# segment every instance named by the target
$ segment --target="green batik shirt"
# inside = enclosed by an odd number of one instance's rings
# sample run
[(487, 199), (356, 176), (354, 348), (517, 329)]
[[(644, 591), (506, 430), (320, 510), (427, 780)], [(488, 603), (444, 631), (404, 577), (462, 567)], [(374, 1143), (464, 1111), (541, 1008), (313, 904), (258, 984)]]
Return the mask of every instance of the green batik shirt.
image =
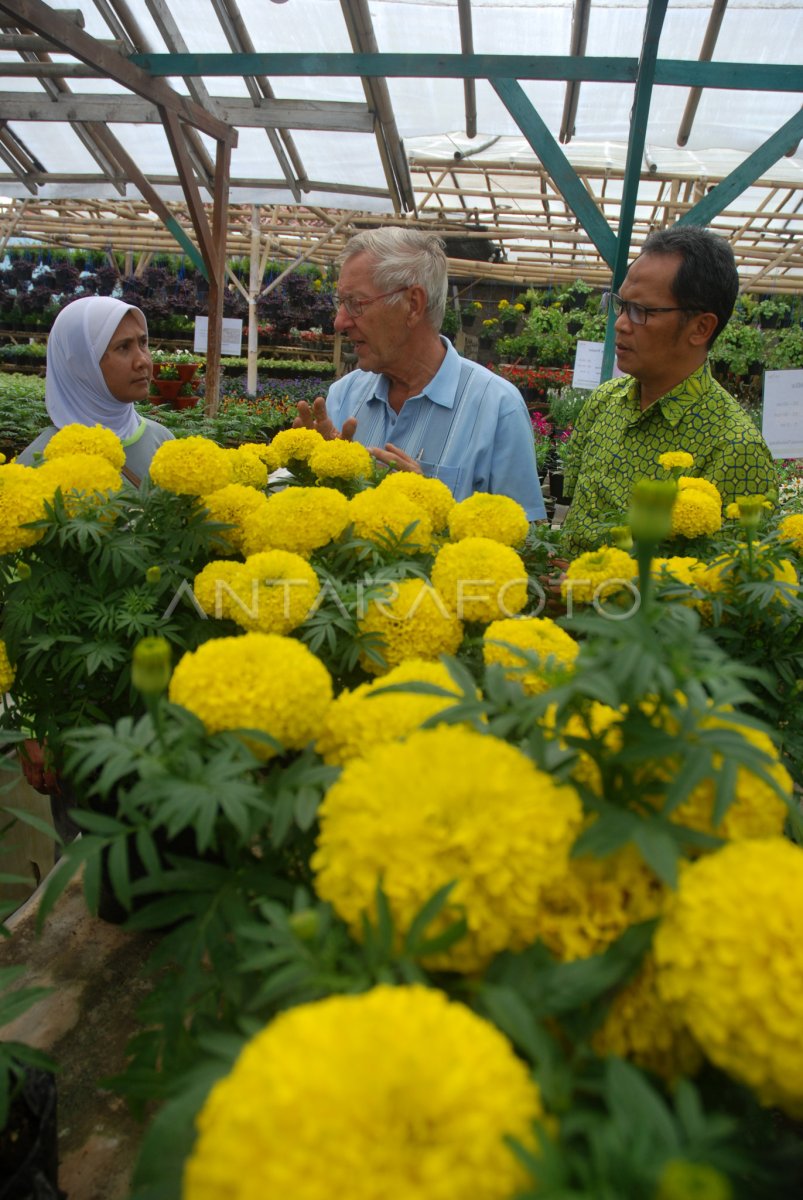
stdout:
[(564, 494), (573, 499), (562, 526), (565, 548), (570, 555), (597, 547), (604, 538), (608, 526), (625, 522), (634, 481), (643, 477), (665, 477), (658, 464), (658, 456), (667, 451), (686, 451), (695, 457), (688, 474), (709, 479), (720, 490), (724, 505), (742, 495), (764, 493), (778, 486), (771, 455), (757, 427), (741, 407), (713, 377), (707, 360), (700, 368), (642, 412), (640, 408), (640, 385), (633, 377), (624, 376), (606, 381), (590, 395), (579, 415), (564, 454)]

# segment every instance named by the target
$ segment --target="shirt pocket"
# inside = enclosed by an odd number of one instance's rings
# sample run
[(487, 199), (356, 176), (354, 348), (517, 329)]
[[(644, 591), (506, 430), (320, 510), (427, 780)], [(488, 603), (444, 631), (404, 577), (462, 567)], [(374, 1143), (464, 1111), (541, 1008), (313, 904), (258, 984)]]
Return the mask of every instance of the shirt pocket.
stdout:
[(462, 469), (458, 466), (451, 466), (423, 461), (419, 462), (423, 473), (426, 477), (439, 479), (447, 485), (455, 496), (457, 496), (457, 491), (462, 473)]

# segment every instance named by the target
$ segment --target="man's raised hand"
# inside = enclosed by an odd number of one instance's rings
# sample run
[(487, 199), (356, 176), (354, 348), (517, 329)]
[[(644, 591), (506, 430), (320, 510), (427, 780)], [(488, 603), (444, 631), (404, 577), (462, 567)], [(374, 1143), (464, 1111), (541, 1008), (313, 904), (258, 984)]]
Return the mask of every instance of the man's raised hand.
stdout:
[(341, 439), (351, 441), (356, 431), (358, 421), (352, 417), (346, 419), (341, 430), (338, 430), (327, 413), (325, 397), (317, 396), (311, 405), (306, 401), (302, 400), (298, 401), (298, 415), (293, 422), (293, 428), (306, 428), (315, 430), (327, 440)]

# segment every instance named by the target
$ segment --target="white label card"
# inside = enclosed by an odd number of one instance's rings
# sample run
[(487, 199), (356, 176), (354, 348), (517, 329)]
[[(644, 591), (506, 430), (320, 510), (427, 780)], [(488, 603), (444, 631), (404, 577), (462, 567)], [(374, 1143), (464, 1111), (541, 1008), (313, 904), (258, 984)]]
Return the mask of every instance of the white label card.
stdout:
[[(221, 355), (242, 357), (243, 320), (239, 318), (223, 318), (222, 325), (222, 334)], [(208, 317), (198, 315), (195, 319), (194, 340), (194, 353), (206, 353), (208, 342)]]
[(803, 369), (765, 371), (764, 378), (762, 423), (762, 433), (775, 459), (803, 458)]

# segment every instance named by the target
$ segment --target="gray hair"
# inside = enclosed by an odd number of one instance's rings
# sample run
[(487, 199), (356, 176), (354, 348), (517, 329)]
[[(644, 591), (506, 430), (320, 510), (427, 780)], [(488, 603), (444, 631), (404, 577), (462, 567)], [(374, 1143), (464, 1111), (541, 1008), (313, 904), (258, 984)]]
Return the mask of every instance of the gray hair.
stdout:
[[(341, 257), (342, 263), (360, 254), (368, 255), (374, 263), (373, 278), (381, 293), (415, 285), (421, 286), (427, 294), (426, 316), (435, 330), (439, 332), (443, 320), (448, 290), (447, 261), (444, 241), (435, 234), (416, 229), (389, 226), (361, 232), (350, 239)], [(398, 302), (399, 296), (390, 296), (386, 301), (390, 304)]]

